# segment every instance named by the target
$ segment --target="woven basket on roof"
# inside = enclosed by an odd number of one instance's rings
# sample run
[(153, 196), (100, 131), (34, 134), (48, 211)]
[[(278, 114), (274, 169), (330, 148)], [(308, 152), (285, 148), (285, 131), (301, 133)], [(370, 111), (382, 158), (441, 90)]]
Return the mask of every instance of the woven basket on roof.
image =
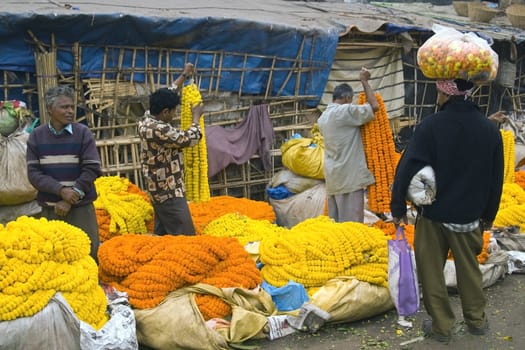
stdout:
[(488, 8), (485, 4), (477, 2), (468, 2), (468, 16), (472, 22), (473, 21), (487, 23), (493, 18), (501, 11), (494, 9)]
[(458, 16), (468, 17), (468, 5), (469, 1), (453, 1), (452, 3), (455, 10)]
[(505, 11), (508, 18), (512, 25), (513, 26), (518, 28), (525, 29), (525, 5), (521, 4), (513, 4), (508, 7)]

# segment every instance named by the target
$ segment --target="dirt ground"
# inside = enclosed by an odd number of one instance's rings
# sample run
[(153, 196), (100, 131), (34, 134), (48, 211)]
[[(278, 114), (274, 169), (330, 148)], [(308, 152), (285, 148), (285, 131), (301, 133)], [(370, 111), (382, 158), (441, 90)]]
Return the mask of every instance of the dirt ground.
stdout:
[(258, 340), (245, 343), (246, 348), (290, 350), (308, 349), (315, 350), (382, 349), (441, 349), (484, 350), (525, 349), (525, 274), (513, 274), (507, 275), (485, 290), (488, 302), (486, 310), (489, 318), (490, 326), (489, 332), (483, 336), (475, 336), (468, 333), (462, 319), (460, 300), (458, 295), (451, 291), (450, 296), (457, 320), (452, 340), (448, 346), (429, 339), (422, 339), (421, 325), (423, 321), (428, 318), (423, 305), (417, 315), (412, 318), (414, 326), (411, 330), (396, 325), (397, 316), (394, 310), (370, 319), (344, 324), (328, 324), (324, 326), (315, 334), (295, 333), (276, 340)]

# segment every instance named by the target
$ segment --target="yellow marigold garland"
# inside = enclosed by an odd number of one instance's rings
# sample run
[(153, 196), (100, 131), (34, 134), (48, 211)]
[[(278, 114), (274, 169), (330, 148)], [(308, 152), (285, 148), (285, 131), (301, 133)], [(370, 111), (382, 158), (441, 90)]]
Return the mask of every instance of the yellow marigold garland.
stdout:
[[(124, 236), (117, 236), (102, 244), (99, 250), (99, 274), (101, 281), (112, 286), (121, 291), (128, 293), (130, 304), (137, 309), (151, 308), (157, 306), (171, 291), (198, 283), (207, 283), (220, 288), (237, 287), (252, 289), (262, 282), (261, 275), (254, 262), (235, 238), (200, 236), (152, 236), (131, 234)], [(231, 313), (231, 308), (221, 300), (215, 297), (198, 295), (196, 301), (205, 319), (224, 317)]]
[(105, 324), (108, 319), (106, 312), (107, 300), (103, 290), (98, 284), (98, 268), (94, 260), (89, 256), (90, 244), (88, 236), (80, 229), (61, 221), (55, 220), (49, 221), (44, 218), (38, 219), (22, 216), (4, 226), (0, 224), (0, 321), (7, 321), (22, 317), (30, 317), (42, 310), (57, 292), (60, 291), (79, 319), (89, 324), (98, 330)]
[(224, 215), (232, 213), (237, 213), (248, 217), (252, 219), (262, 220), (266, 220), (270, 222), (274, 222), (276, 217), (272, 206), (268, 202), (251, 200), (246, 198), (239, 198), (228, 196), (214, 196), (208, 201), (196, 203), (192, 202), (189, 203), (190, 212), (195, 226), (197, 235), (201, 234), (206, 226), (212, 221)]
[(521, 232), (525, 232), (525, 190), (515, 183), (504, 183), (499, 209), (493, 224), (495, 226), (501, 227), (512, 226), (519, 226)]
[[(370, 210), (376, 213), (390, 212), (390, 203), (391, 193), (390, 188), (394, 180), (395, 169), (400, 156), (396, 153), (394, 142), (385, 105), (380, 94), (376, 93), (375, 95), (379, 103), (380, 109), (375, 114), (375, 118), (371, 121), (361, 127), (362, 133), (362, 138), (368, 167), (375, 177), (375, 183), (368, 187), (368, 206)], [(358, 103), (363, 105), (366, 101), (366, 95), (362, 92), (358, 98)]]
[(95, 181), (98, 197), (94, 203), (97, 215), (97, 221), (99, 225), (99, 234), (101, 242), (105, 241), (116, 235), (132, 233), (140, 234), (144, 234), (152, 231), (153, 219), (153, 208), (147, 194), (127, 179), (127, 178), (116, 176), (101, 176)]
[(231, 214), (226, 214), (214, 220), (207, 224), (202, 233), (202, 234), (220, 237), (228, 237), (237, 238), (242, 246), (244, 246), (250, 242), (260, 241), (268, 237), (287, 233), (289, 231), (285, 228), (281, 227), (266, 220), (258, 220), (252, 219), (244, 215), (237, 213), (229, 213)]
[[(196, 146), (183, 149), (185, 175), (186, 195), (188, 200), (197, 202), (210, 200), (210, 192), (208, 178), (208, 166), (205, 131), (204, 118), (201, 117), (199, 121), (202, 133), (202, 138)], [(202, 102), (202, 97), (196, 84), (192, 82), (191, 84), (184, 86), (182, 90), (181, 107), (181, 127), (185, 129), (189, 128), (192, 122), (193, 118), (191, 107)]]
[(302, 284), (307, 288), (313, 288), (323, 286), (329, 279), (339, 276), (354, 276), (360, 280), (387, 287), (388, 264), (387, 238), (381, 230), (358, 223), (353, 222), (337, 223), (325, 216), (314, 218), (308, 219), (291, 228), (289, 234), (270, 236), (261, 241), (259, 250), (261, 262), (264, 264), (261, 272), (265, 280), (272, 285), (282, 287), (291, 280)]
[(514, 134), (511, 130), (507, 130), (499, 129), (503, 140), (504, 156), (504, 183), (515, 183), (515, 141)]

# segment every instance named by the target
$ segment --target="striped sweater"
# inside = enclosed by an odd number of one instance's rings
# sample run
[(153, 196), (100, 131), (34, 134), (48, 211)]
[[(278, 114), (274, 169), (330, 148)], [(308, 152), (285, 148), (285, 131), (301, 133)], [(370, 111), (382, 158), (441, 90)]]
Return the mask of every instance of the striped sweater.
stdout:
[(97, 197), (94, 180), (101, 175), (101, 164), (94, 138), (87, 126), (77, 123), (72, 123), (73, 133), (65, 132), (59, 135), (53, 134), (47, 124), (39, 126), (31, 132), (27, 145), (27, 168), (29, 181), (38, 190), (37, 201), (44, 206), (52, 205), (61, 200), (60, 191), (62, 187), (75, 187), (86, 194), (75, 206), (76, 207), (92, 203)]

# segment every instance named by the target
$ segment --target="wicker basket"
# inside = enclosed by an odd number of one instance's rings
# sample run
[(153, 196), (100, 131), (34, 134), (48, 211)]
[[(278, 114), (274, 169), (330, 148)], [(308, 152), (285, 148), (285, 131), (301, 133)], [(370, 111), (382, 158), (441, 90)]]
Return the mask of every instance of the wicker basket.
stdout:
[(493, 18), (501, 11), (494, 9), (488, 8), (485, 4), (476, 2), (468, 2), (468, 16), (472, 22), (473, 21), (487, 23)]
[(508, 7), (505, 12), (512, 26), (523, 29), (525, 29), (525, 5), (521, 4), (513, 4)]
[(468, 5), (469, 1), (453, 1), (452, 3), (455, 10), (458, 16), (468, 17)]

